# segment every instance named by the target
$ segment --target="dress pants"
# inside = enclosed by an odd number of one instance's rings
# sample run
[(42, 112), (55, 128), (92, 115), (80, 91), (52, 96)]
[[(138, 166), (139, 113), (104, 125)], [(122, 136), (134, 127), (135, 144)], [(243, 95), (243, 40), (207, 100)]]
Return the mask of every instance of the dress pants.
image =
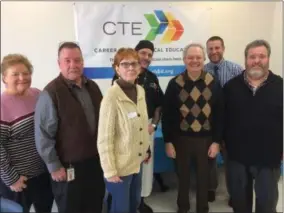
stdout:
[(11, 191), (9, 187), (5, 185), (1, 179), (0, 180), (0, 193), (1, 197), (11, 200), (21, 205), (23, 209), (24, 213), (26, 213), (30, 212), (31, 205), (33, 204), (34, 208), (37, 213), (47, 213), (51, 212), (53, 204), (53, 200), (54, 200), (51, 187), (51, 183), (50, 174), (47, 172), (40, 175), (27, 180), (26, 185), (28, 186), (21, 192), (15, 192)]
[(176, 139), (173, 144), (175, 148), (176, 152), (176, 167), (178, 178), (178, 193), (177, 204), (180, 211), (188, 211), (190, 208), (189, 198), (190, 176), (190, 171), (191, 159), (195, 157), (196, 163), (197, 184), (196, 203), (196, 207), (197, 213), (207, 213), (209, 209), (208, 206), (208, 181), (209, 167), (208, 151), (209, 147), (212, 143), (211, 137), (195, 137), (181, 136)]
[[(71, 165), (75, 171), (75, 179), (72, 181), (67, 182), (67, 181), (60, 182), (52, 181), (52, 185), (53, 191), (58, 208), (59, 213), (101, 213), (102, 211), (103, 201), (105, 193), (105, 185), (103, 176), (103, 172), (101, 167), (100, 162), (98, 157), (94, 157), (80, 162), (72, 162)], [(63, 163), (64, 167), (68, 169), (71, 163)]]
[(228, 176), (230, 185), (232, 202), (233, 209), (235, 213), (253, 213), (253, 189), (254, 187), (256, 198), (256, 206), (255, 213), (275, 213), (278, 200), (278, 183), (280, 176), (280, 168), (264, 168), (252, 166), (246, 166), (236, 161), (229, 160), (228, 165)]

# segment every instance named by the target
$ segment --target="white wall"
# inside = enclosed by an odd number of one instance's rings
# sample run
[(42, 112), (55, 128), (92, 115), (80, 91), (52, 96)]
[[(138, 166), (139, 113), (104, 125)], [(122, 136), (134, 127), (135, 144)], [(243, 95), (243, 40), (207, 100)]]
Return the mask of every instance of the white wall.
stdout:
[[(17, 52), (25, 54), (33, 63), (35, 70), (33, 77), (33, 86), (37, 87), (41, 89), (52, 79), (59, 73), (56, 60), (58, 44), (63, 41), (70, 40), (75, 40), (75, 36), (73, 6), (73, 2), (1, 2), (1, 57), (9, 53), (13, 53)], [(283, 45), (282, 36), (283, 19), (282, 12), (282, 6), (283, 2), (185, 2), (174, 2), (172, 6), (194, 8), (211, 8), (211, 26), (210, 31), (212, 35), (218, 35), (224, 38), (226, 47), (225, 57), (243, 65), (244, 59), (243, 53), (246, 44), (255, 39), (265, 39), (269, 41), (272, 47), (272, 53), (270, 67), (277, 74), (282, 75), (283, 54), (282, 49)], [(109, 84), (108, 80), (99, 82), (100, 86), (105, 88)]]

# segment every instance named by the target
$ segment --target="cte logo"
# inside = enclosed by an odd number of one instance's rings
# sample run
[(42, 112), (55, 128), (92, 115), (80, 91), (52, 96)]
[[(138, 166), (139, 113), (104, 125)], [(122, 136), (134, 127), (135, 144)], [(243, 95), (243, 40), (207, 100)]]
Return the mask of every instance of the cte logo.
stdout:
[(172, 43), (170, 42), (175, 41), (179, 40), (182, 35), (184, 31), (184, 29), (182, 25), (179, 20), (175, 19), (175, 17), (169, 12), (165, 12), (165, 13), (161, 10), (154, 10), (154, 14), (144, 14), (144, 15), (148, 22), (151, 28), (147, 35), (145, 39), (151, 41), (155, 40), (157, 35), (159, 35), (164, 34), (161, 40), (161, 43)]

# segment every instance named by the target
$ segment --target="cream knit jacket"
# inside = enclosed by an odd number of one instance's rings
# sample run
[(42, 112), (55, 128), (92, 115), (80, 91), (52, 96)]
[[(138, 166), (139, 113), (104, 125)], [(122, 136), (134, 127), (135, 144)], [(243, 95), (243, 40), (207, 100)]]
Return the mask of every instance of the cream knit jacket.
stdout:
[(127, 96), (115, 81), (114, 85), (108, 89), (101, 103), (99, 120), (97, 145), (101, 163), (105, 178), (109, 178), (116, 175), (121, 176), (119, 177), (130, 175), (135, 173), (139, 173), (141, 164), (146, 157), (146, 154), (149, 147), (148, 121), (148, 117), (145, 99), (145, 90), (140, 86), (136, 84), (137, 94), (137, 105), (127, 97)]

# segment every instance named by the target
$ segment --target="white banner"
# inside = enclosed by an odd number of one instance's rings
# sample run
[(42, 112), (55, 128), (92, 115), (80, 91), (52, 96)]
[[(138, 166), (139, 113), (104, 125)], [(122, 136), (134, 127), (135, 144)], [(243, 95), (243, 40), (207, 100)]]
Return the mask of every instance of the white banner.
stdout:
[(108, 79), (113, 77), (114, 72), (111, 66), (115, 52), (122, 47), (135, 47), (138, 42), (145, 39), (153, 42), (155, 46), (155, 51), (152, 64), (149, 69), (160, 77), (165, 77), (161, 83), (163, 89), (165, 88), (169, 78), (176, 75), (184, 70), (182, 55), (183, 48), (191, 42), (200, 42), (204, 44), (209, 36), (210, 28), (209, 9), (192, 9), (185, 7), (171, 6), (167, 3), (160, 2), (156, 3), (144, 2), (138, 3), (124, 3), (126, 4), (111, 2), (102, 3), (90, 2), (76, 2), (74, 6), (75, 10), (76, 35), (79, 43), (82, 49), (85, 62), (85, 73), (87, 77), (94, 79)]
[[(99, 85), (103, 93), (111, 86), (110, 80), (114, 74), (112, 67), (113, 58), (117, 50), (122, 47), (130, 47), (134, 48), (140, 40), (149, 40), (153, 42), (155, 47), (155, 51), (152, 63), (149, 69), (157, 75), (162, 89), (165, 90), (170, 78), (184, 71), (183, 56), (183, 48), (191, 42), (199, 42), (204, 44), (209, 37), (210, 16), (209, 9), (192, 9), (184, 7), (171, 6), (167, 3), (160, 2), (126, 3), (125, 4), (112, 2), (100, 3), (76, 3), (75, 4), (76, 33), (77, 39), (82, 49), (85, 65), (84, 73), (88, 77), (95, 80)], [(148, 196), (151, 192), (152, 186), (153, 160), (150, 166), (143, 169), (142, 190), (142, 196)], [(155, 137), (161, 137), (161, 130), (159, 125), (159, 130), (155, 133)], [(155, 170), (159, 171), (159, 161), (155, 165)], [(158, 149), (164, 150), (164, 145)], [(163, 166), (167, 158), (165, 157)]]

